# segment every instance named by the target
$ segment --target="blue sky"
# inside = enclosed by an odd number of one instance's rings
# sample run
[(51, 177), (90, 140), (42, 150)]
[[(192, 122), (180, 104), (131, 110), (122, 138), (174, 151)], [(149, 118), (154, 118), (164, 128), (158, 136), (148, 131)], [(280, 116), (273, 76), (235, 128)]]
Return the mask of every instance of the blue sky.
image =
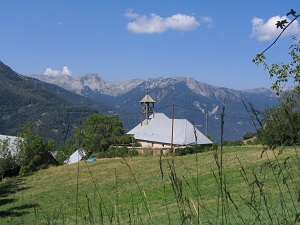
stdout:
[[(23, 74), (46, 74), (58, 76), (62, 74), (79, 75), (90, 73), (98, 73), (105, 81), (123, 81), (137, 78), (141, 79), (179, 76), (192, 77), (199, 81), (213, 85), (237, 89), (241, 89), (261, 87), (271, 87), (271, 81), (266, 71), (251, 62), (255, 55), (263, 50), (274, 41), (279, 31), (275, 27), (276, 20), (281, 19), (292, 8), (300, 14), (300, 1), (290, 0), (263, 1), (259, 0), (246, 1), (238, 0), (225, 1), (207, 0), (109, 0), (67, 0), (0, 0), (0, 60), (17, 72)], [(300, 24), (296, 21), (293, 26), (287, 29), (284, 36), (266, 54), (268, 59), (272, 62), (284, 61), (288, 60), (288, 48), (292, 43), (290, 35), (300, 36)]]

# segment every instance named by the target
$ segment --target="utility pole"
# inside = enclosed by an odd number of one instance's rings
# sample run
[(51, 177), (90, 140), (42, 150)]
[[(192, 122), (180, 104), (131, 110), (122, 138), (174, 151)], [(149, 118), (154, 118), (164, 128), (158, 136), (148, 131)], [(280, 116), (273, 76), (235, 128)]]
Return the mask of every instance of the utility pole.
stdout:
[(174, 126), (174, 102), (172, 105), (172, 120), (171, 135), (171, 151), (174, 152), (175, 152), (173, 146), (173, 140)]
[(207, 136), (208, 130), (208, 112), (206, 112), (206, 131), (205, 135)]

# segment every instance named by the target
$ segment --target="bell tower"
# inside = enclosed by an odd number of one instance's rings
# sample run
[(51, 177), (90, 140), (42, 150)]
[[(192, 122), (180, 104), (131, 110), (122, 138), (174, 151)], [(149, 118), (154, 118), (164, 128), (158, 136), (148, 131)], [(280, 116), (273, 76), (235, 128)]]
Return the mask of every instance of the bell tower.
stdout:
[(154, 106), (155, 102), (152, 98), (147, 91), (147, 93), (144, 98), (140, 101), (141, 105), (141, 114), (142, 118), (141, 125), (143, 125), (142, 123), (143, 119), (143, 115), (145, 115), (146, 122), (145, 126), (146, 125), (150, 122), (150, 115), (153, 114), (153, 119), (154, 117)]

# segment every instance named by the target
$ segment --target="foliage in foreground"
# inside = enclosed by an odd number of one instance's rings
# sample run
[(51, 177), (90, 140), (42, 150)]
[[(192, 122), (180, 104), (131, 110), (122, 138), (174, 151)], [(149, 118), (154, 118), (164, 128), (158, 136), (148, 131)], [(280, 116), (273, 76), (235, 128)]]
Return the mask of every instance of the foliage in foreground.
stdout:
[(300, 103), (300, 94), (286, 92), (283, 97), (280, 101), (280, 106), (271, 108), (265, 110), (263, 114), (264, 118), (262, 122), (262, 127), (258, 133), (258, 137), (259, 141), (270, 148), (273, 148), (277, 146), (292, 146), (300, 143), (300, 113), (299, 109)]

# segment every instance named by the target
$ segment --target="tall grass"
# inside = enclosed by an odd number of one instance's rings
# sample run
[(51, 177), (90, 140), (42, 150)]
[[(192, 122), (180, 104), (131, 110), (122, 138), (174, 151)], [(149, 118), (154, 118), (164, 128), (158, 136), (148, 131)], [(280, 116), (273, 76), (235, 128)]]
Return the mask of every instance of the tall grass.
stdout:
[[(219, 177), (220, 169), (216, 161), (221, 159), (216, 152), (207, 152), (179, 157), (165, 156), (140, 157), (127, 159), (116, 159), (100, 160), (93, 163), (81, 162), (76, 165), (69, 165), (42, 170), (29, 176), (12, 179), (2, 183), (0, 187), (0, 224), (7, 224), (172, 224), (293, 224), (299, 221), (299, 202), (300, 198), (299, 185), (300, 172), (299, 161), (299, 153), (297, 148), (286, 148), (262, 151), (249, 147), (223, 147), (223, 181), (222, 191)], [(76, 219), (76, 209), (78, 214)]]

